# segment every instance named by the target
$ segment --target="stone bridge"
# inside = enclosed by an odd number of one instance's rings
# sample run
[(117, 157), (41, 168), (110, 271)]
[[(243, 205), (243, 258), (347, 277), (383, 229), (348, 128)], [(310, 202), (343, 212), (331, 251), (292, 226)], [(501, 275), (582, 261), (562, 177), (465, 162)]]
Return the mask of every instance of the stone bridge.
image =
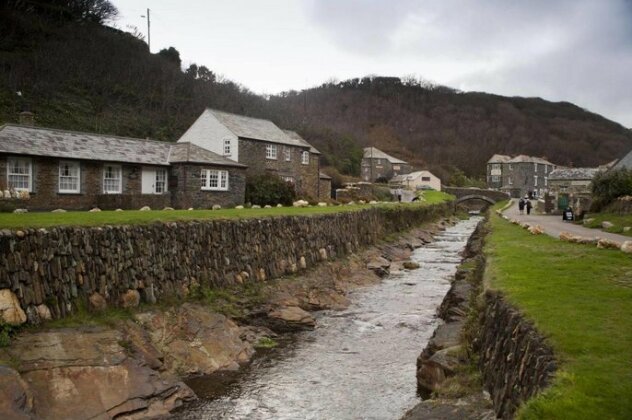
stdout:
[(455, 187), (443, 187), (442, 191), (455, 196), (456, 198), (455, 204), (457, 205), (472, 200), (484, 201), (492, 205), (499, 201), (505, 200), (511, 198), (508, 194), (498, 191), (486, 189)]

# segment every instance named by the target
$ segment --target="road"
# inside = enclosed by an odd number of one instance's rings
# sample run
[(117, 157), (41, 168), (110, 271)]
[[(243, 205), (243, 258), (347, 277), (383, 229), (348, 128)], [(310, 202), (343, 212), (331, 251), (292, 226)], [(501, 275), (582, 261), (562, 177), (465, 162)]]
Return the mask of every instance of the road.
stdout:
[(522, 222), (532, 225), (540, 225), (548, 235), (558, 238), (561, 232), (568, 232), (572, 234), (586, 238), (600, 238), (607, 239), (619, 242), (630, 241), (632, 238), (627, 236), (612, 233), (604, 232), (600, 230), (587, 228), (579, 225), (562, 221), (562, 215), (543, 215), (539, 214), (523, 215), (519, 214), (517, 203), (514, 203), (511, 207), (503, 212), (511, 219), (516, 219)]

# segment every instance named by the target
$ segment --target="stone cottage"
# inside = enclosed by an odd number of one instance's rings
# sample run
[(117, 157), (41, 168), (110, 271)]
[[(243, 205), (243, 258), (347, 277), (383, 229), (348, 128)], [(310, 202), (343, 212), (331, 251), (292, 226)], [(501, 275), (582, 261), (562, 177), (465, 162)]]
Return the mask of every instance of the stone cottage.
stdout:
[(319, 172), (320, 167), (319, 158), (320, 153), (296, 133), (282, 130), (271, 121), (223, 112), (207, 108), (177, 142), (189, 142), (247, 166), (246, 175), (259, 175), (267, 172), (276, 174), (283, 179), (293, 184), (299, 194), (314, 197), (328, 196), (330, 192), (320, 191)]
[(389, 183), (392, 187), (408, 189), (409, 190), (422, 190), (429, 189), (437, 191), (441, 191), (441, 180), (429, 171), (424, 170), (422, 171), (418, 171), (403, 175), (394, 176)]
[(183, 208), (208, 208), (214, 205), (231, 206), (244, 203), (245, 166), (191, 143), (183, 142), (176, 144), (157, 141), (22, 125), (7, 124), (0, 127), (0, 191), (28, 192), (29, 200), (2, 199), (4, 208), (10, 210), (10, 205), (36, 210), (49, 210), (58, 208), (80, 210), (96, 207), (103, 209), (137, 209), (144, 206), (159, 209), (166, 207)]
[(387, 181), (391, 180), (394, 176), (411, 173), (412, 169), (410, 164), (402, 160), (389, 155), (382, 151), (374, 147), (368, 147), (364, 149), (361, 167), (361, 174), (363, 182), (375, 182), (381, 178)]
[(561, 214), (564, 209), (571, 206), (577, 215), (588, 210), (592, 201), (591, 188), (591, 184), (592, 180), (600, 168), (561, 168), (552, 171), (549, 175), (549, 190), (545, 207), (545, 211), (557, 214)]
[(548, 177), (550, 172), (554, 170), (556, 166), (545, 159), (531, 156), (521, 155), (513, 157), (495, 154), (490, 159), (487, 164), (487, 184), (489, 188), (499, 190), (507, 193), (514, 198), (522, 197), (526, 195), (532, 198), (543, 197), (548, 190)]

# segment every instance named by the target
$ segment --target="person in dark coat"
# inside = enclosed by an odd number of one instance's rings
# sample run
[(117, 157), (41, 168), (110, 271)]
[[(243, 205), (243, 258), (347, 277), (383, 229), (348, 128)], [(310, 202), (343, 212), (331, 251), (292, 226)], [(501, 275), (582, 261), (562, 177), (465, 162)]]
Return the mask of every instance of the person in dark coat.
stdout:
[(522, 215), (524, 212), (525, 202), (526, 201), (522, 198), (521, 197), (518, 203), (519, 213)]
[(529, 215), (531, 211), (532, 207), (531, 201), (527, 199), (525, 204), (527, 215)]

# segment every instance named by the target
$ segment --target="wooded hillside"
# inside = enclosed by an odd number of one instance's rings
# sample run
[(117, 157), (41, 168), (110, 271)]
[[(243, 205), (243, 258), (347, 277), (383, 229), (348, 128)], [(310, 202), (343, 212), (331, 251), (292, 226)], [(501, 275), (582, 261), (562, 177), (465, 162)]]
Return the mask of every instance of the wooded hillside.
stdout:
[(208, 67), (194, 65), (182, 71), (178, 51), (173, 48), (149, 55), (146, 43), (131, 34), (104, 26), (90, 15), (61, 15), (14, 7), (21, 2), (11, 1), (0, 6), (0, 123), (17, 121), (17, 114), (25, 109), (35, 112), (38, 125), (175, 141), (206, 107), (270, 119), (282, 127), (298, 131), (324, 153), (324, 161), (344, 173), (358, 175), (362, 147), (371, 145), (423, 167), (428, 167), (444, 178), (458, 168), (471, 175), (482, 176), (486, 159), (495, 153), (515, 154), (522, 153), (545, 157), (558, 164), (597, 165), (619, 157), (632, 147), (632, 131), (569, 103), (551, 103), (538, 98), (512, 98), (476, 92), (463, 92), (414, 80), (383, 77), (369, 77), (328, 84), (301, 92), (288, 92), (264, 99), (230, 80), (218, 80)]

